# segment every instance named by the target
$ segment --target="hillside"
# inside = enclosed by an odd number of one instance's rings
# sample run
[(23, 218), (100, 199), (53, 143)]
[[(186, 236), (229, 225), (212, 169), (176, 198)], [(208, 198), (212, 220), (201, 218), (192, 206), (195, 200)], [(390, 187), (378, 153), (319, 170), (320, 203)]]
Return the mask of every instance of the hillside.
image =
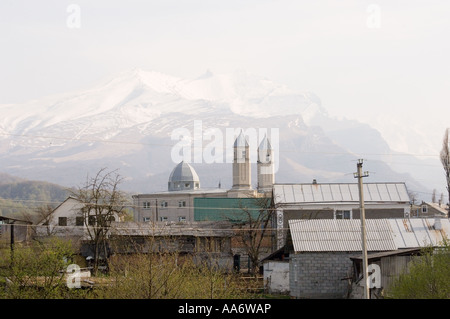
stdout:
[(21, 219), (26, 214), (32, 214), (35, 208), (48, 205), (55, 207), (65, 199), (69, 193), (67, 188), (47, 182), (39, 181), (30, 181), (15, 177), (8, 174), (0, 173), (0, 215), (12, 217)]

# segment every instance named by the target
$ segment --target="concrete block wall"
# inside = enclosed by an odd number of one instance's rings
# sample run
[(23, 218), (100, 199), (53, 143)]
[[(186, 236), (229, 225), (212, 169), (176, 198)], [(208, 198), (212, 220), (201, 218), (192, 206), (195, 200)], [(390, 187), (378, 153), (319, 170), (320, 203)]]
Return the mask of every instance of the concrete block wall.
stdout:
[(351, 274), (352, 268), (352, 263), (349, 257), (356, 252), (304, 252), (304, 253), (291, 254), (289, 268), (290, 273), (289, 277), (290, 295), (295, 298), (345, 298), (348, 291), (348, 280), (341, 280), (347, 277)]

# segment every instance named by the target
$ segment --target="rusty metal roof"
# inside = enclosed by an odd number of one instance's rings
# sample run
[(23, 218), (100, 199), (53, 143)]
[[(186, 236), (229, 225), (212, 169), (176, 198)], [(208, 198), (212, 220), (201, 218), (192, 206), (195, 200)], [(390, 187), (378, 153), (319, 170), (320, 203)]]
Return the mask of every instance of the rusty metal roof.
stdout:
[[(274, 184), (274, 198), (277, 203), (284, 203), (299, 204), (303, 203), (346, 202), (359, 202), (359, 195), (358, 184), (354, 183), (327, 183), (323, 184)], [(363, 188), (365, 202), (402, 202), (409, 203), (410, 199), (406, 187), (405, 183), (364, 183)]]
[[(415, 219), (366, 219), (367, 251), (387, 251), (405, 248), (411, 248), (424, 247), (429, 245), (438, 246), (442, 242), (444, 238), (450, 238), (450, 224), (448, 219), (420, 218)], [(361, 251), (361, 223), (359, 219), (347, 220), (321, 219), (313, 220), (289, 220), (289, 225), (295, 252), (307, 251)]]
[(431, 245), (434, 246), (438, 246), (445, 238), (450, 239), (450, 224), (448, 219), (442, 218), (413, 218), (411, 219), (390, 219), (389, 222), (393, 231), (395, 241), (397, 248), (406, 248), (423, 247)]

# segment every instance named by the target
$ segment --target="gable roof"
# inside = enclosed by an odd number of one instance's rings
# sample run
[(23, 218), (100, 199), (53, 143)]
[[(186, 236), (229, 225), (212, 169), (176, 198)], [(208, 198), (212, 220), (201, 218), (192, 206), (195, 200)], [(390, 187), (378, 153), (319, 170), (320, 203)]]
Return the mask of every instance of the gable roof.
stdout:
[(448, 214), (448, 205), (444, 204), (435, 203), (431, 202), (425, 202), (422, 204), (425, 204), (432, 208), (433, 209), (437, 210), (436, 211), (444, 216), (447, 216)]
[[(359, 191), (357, 183), (325, 183), (323, 184), (274, 184), (274, 199), (276, 203), (289, 204), (316, 203), (344, 202), (353, 203), (359, 202)], [(410, 199), (406, 187), (405, 183), (363, 183), (364, 202), (400, 202), (409, 203)]]
[(37, 225), (41, 225), (46, 222), (48, 217), (50, 217), (50, 218), (55, 215), (55, 211), (56, 213), (64, 204), (65, 206), (67, 202), (71, 200), (76, 200), (74, 201), (80, 202), (79, 200), (72, 196), (68, 196), (68, 197), (52, 210), (52, 211), (48, 216), (44, 216), (42, 219), (37, 222)]

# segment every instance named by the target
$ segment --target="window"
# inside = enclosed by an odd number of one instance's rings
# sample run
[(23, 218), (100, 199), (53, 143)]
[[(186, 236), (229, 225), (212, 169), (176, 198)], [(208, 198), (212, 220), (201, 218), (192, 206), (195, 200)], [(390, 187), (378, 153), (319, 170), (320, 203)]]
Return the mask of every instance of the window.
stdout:
[(166, 201), (162, 201), (161, 203), (161, 207), (166, 208), (164, 207), (168, 207), (168, 202)]
[(143, 217), (143, 221), (145, 222), (149, 222), (150, 221), (150, 217)]
[(427, 207), (428, 209), (427, 205), (422, 205), (422, 213), (426, 213), (424, 214), (428, 213), (428, 211)]
[(58, 220), (58, 225), (61, 226), (67, 226), (67, 217), (59, 217)]
[(169, 219), (166, 217), (160, 217), (160, 220), (162, 221), (166, 221)]
[(95, 224), (95, 216), (89, 216), (88, 219), (88, 225), (90, 226), (94, 226)]
[(351, 211), (349, 210), (336, 210), (335, 213), (335, 219), (351, 219)]
[(186, 201), (179, 201), (178, 203), (178, 207), (186, 207)]
[(84, 217), (79, 216), (77, 217), (76, 218), (76, 226), (84, 226)]
[(199, 183), (195, 183), (195, 188), (199, 188)]
[(150, 202), (146, 202), (148, 201), (144, 202), (143, 203), (143, 208), (146, 209), (150, 209)]
[(186, 221), (186, 217), (184, 216), (179, 216), (178, 219), (179, 222), (183, 222)]
[(190, 187), (190, 183), (185, 183), (185, 188), (189, 188)]

